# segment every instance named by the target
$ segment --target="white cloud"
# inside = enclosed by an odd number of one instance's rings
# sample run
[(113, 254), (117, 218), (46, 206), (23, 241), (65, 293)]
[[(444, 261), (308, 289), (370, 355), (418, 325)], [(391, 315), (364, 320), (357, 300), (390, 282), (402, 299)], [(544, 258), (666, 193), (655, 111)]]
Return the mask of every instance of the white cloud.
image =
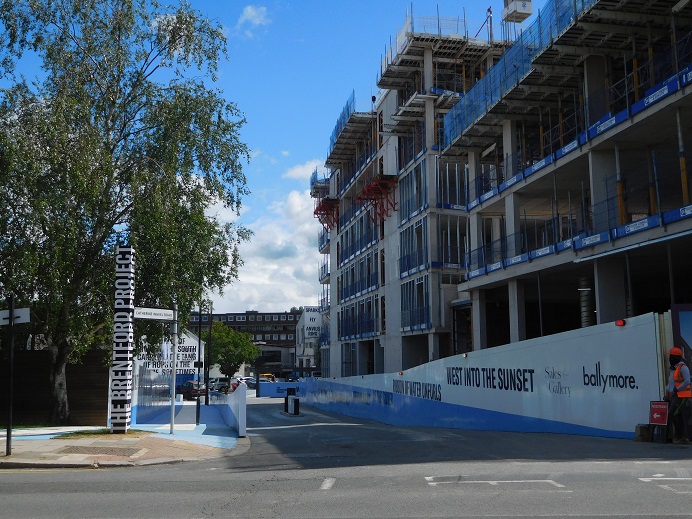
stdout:
[(316, 305), (322, 292), (318, 277), (318, 270), (322, 257), (317, 248), (317, 237), (321, 226), (313, 214), (314, 202), (307, 190), (302, 192), (294, 191), (287, 194), (286, 198), (267, 207), (264, 215), (247, 226), (255, 233), (250, 242), (241, 245), (240, 251), (245, 263), (239, 273), (239, 279), (225, 289), (223, 297), (213, 296), (215, 312), (243, 312), (247, 310), (271, 311), (286, 311), (293, 307)]
[(284, 178), (305, 180), (309, 180), (316, 168), (319, 170), (324, 170), (324, 161), (319, 159), (313, 159), (303, 164), (297, 165), (290, 168), (281, 176)]
[(254, 37), (254, 30), (262, 26), (268, 25), (272, 22), (268, 17), (267, 12), (267, 8), (263, 6), (257, 6), (249, 5), (244, 8), (242, 13), (236, 24), (236, 32), (241, 33), (248, 38)]
[(288, 157), (290, 154), (291, 153), (287, 150), (283, 150), (279, 153), (284, 157)]

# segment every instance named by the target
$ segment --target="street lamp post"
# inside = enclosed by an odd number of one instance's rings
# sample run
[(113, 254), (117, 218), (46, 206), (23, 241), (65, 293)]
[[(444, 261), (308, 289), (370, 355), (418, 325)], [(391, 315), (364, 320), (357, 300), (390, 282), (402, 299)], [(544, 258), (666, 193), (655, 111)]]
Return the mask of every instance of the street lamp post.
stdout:
[[(211, 301), (208, 301), (209, 307), (209, 332), (208, 339), (205, 344), (204, 361), (205, 383), (206, 388), (205, 395), (205, 405), (209, 406), (209, 373), (210, 365), (211, 345), (212, 339), (213, 317), (213, 305)], [(229, 382), (230, 385), (230, 379)]]
[(196, 364), (197, 370), (197, 384), (196, 409), (196, 425), (200, 425), (200, 396), (201, 386), (200, 373), (201, 351), (202, 320), (202, 303), (201, 300), (199, 304), (198, 319), (198, 341), (197, 360)]

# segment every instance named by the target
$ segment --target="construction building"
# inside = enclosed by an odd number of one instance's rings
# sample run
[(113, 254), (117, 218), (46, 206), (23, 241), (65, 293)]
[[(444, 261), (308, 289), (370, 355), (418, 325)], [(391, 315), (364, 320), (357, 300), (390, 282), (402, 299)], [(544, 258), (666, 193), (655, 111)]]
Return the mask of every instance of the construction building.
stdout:
[(685, 152), (692, 136), (692, 86), (692, 8), (687, 0), (547, 0), (541, 11), (531, 15), (531, 2), (505, 2), (501, 38), (494, 37), (490, 22), (486, 39), (470, 38), (461, 18), (409, 18), (383, 59), (371, 111), (356, 112), (354, 96), (349, 99), (332, 134), (327, 160), (328, 178), (312, 178), (315, 213), (330, 238), (320, 241), (328, 270), (321, 278), (331, 293), (329, 344), (322, 345), (323, 375), (333, 377), (398, 371), (443, 357), (617, 320), (692, 302), (692, 210)]

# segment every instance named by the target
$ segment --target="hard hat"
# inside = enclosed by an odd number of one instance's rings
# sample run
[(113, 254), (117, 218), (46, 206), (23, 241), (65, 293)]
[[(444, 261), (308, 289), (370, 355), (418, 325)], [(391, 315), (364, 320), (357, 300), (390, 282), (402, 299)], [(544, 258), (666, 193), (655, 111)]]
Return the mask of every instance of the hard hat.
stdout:
[(672, 347), (669, 352), (670, 355), (678, 356), (682, 357), (683, 355), (683, 354), (682, 350), (678, 347)]

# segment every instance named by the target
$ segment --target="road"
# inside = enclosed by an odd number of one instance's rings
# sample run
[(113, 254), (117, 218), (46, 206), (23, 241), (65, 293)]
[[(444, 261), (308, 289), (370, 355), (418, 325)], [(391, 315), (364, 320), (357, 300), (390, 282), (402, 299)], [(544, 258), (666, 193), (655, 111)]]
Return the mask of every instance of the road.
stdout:
[(0, 472), (0, 517), (11, 518), (192, 518), (197, 517), (252, 518), (317, 518), (598, 517), (692, 517), (692, 447), (562, 435), (492, 432), (421, 428), (400, 428), (319, 412), (303, 405), (300, 417), (285, 416), (282, 401), (251, 398), (248, 413), (249, 449), (239, 448), (235, 455), (210, 462), (167, 465), (137, 468), (62, 470), (5, 470)]

